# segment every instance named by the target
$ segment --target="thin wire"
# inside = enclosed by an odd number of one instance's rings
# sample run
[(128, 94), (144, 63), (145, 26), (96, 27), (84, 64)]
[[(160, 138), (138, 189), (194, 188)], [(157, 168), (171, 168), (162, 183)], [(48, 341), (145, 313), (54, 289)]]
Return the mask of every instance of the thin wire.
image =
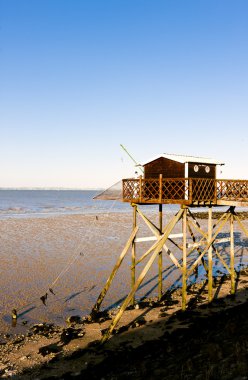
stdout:
[[(90, 225), (88, 229), (84, 235), (84, 239), (80, 240), (77, 245), (76, 250), (75, 248), (76, 253), (74, 254), (72, 259), (68, 264), (58, 275), (53, 282), (49, 284), (45, 292), (44, 291), (45, 296), (35, 298), (34, 300), (29, 302), (28, 304), (24, 305), (20, 308), (17, 310), (21, 310), (29, 306), (35, 304), (36, 301), (40, 301), (43, 297), (47, 298), (47, 296), (48, 292), (52, 290), (53, 291), (54, 286), (58, 281), (60, 279), (64, 276), (76, 260), (80, 257), (85, 257), (85, 253), (81, 251), (78, 255), (78, 249), (79, 247), (86, 238), (86, 237), (90, 236), (89, 234), (92, 230), (93, 225), (97, 223), (95, 219)], [(116, 200), (114, 200), (109, 208), (106, 213), (103, 214), (103, 216), (102, 220), (104, 220), (109, 217), (110, 212), (116, 203)], [(103, 202), (100, 204), (103, 205)]]

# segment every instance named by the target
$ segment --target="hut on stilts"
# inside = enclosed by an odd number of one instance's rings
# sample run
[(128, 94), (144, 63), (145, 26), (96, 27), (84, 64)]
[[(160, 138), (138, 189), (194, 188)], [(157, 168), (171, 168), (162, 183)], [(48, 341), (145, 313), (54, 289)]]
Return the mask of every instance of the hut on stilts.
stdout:
[[(224, 164), (213, 159), (180, 155), (162, 154), (142, 164), (145, 173), (138, 178), (123, 179), (122, 184), (121, 201), (130, 203), (133, 208), (133, 225), (132, 232), (93, 308), (92, 315), (97, 314), (104, 298), (127, 253), (131, 250), (131, 289), (103, 337), (103, 342), (108, 339), (128, 306), (135, 303), (135, 294), (145, 278), (155, 260), (158, 260), (158, 299), (160, 300), (163, 294), (163, 254), (167, 255), (174, 265), (182, 272), (182, 299), (181, 304), (182, 310), (186, 310), (187, 304), (187, 281), (198, 265), (203, 264), (207, 274), (208, 284), (208, 299), (210, 303), (213, 298), (213, 255), (217, 257), (230, 275), (231, 289), (231, 294), (235, 294), (235, 280), (236, 274), (234, 264), (234, 226), (238, 226), (248, 238), (248, 231), (235, 211), (236, 207), (248, 206), (248, 180), (230, 180), (216, 178), (217, 167)], [(194, 215), (194, 207), (203, 207), (208, 209), (208, 222), (205, 230), (199, 224)], [(181, 206), (179, 210), (163, 227), (163, 208), (164, 204), (176, 204)], [(141, 209), (139, 205), (152, 205), (158, 205), (158, 223), (156, 226)], [(147, 237), (136, 237), (139, 229), (137, 214), (143, 220), (150, 230), (153, 236)], [(229, 257), (226, 261), (215, 246), (221, 242), (229, 242)], [(151, 247), (137, 258), (136, 250), (138, 243), (151, 241)], [(225, 210), (213, 224), (213, 208), (217, 206), (227, 206)], [(167, 245), (168, 240), (181, 249), (181, 258), (177, 257)], [(136, 274), (136, 266), (142, 262), (145, 258), (149, 258), (137, 278)], [(229, 236), (223, 239), (219, 238), (220, 233), (228, 226)], [(113, 192), (110, 197), (108, 193), (99, 195), (101, 199), (116, 199)], [(181, 221), (181, 232), (176, 234), (172, 232)], [(196, 258), (189, 265), (189, 257), (196, 253)], [(178, 244), (177, 239), (181, 239), (181, 245)], [(200, 235), (200, 239), (196, 239), (196, 234)]]

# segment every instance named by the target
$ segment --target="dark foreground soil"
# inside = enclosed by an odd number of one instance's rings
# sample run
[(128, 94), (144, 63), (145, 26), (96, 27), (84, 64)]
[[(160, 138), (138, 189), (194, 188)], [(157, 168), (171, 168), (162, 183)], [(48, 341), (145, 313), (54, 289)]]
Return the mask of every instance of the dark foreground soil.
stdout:
[[(151, 300), (138, 307), (126, 311), (121, 325), (118, 330), (105, 345), (101, 345), (101, 338), (103, 330), (110, 324), (110, 318), (101, 317), (96, 323), (88, 320), (73, 322), (70, 327), (63, 329), (43, 324), (34, 326), (28, 336), (17, 338), (2, 346), (2, 378), (27, 379), (103, 379), (107, 380), (142, 379), (164, 379), (168, 380), (181, 379), (248, 379), (248, 271), (244, 270), (239, 276), (239, 288), (235, 296), (229, 294), (230, 282), (229, 278), (221, 279), (215, 286), (215, 299), (209, 304), (207, 300), (207, 290), (205, 286), (196, 285), (188, 290), (189, 301), (188, 308), (184, 313), (180, 309), (180, 293), (176, 292), (160, 303)], [(220, 292), (220, 287), (225, 294), (222, 298), (217, 296)]]
[(189, 324), (189, 327), (182, 327), (171, 333), (166, 332), (160, 339), (147, 342), (135, 349), (126, 348), (116, 352), (111, 352), (101, 364), (83, 371), (77, 376), (70, 378), (85, 379), (125, 379), (129, 378), (136, 379), (217, 379), (248, 379), (248, 304), (246, 303), (228, 310), (219, 312), (211, 316), (199, 317), (198, 312), (178, 313), (170, 319), (169, 323), (176, 319)]

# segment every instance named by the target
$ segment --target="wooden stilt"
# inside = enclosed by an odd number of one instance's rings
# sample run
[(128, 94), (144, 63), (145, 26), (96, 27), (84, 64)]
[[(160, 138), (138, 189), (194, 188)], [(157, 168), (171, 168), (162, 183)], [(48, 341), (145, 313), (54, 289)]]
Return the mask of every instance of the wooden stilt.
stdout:
[(160, 232), (159, 228), (152, 223), (142, 212), (139, 207), (135, 206), (137, 207), (137, 211), (138, 213), (144, 221), (149, 228), (156, 236), (160, 236)]
[(104, 335), (101, 342), (104, 343), (110, 336), (115, 327), (119, 321), (125, 310), (130, 303), (135, 293), (144, 279), (151, 266), (161, 250), (164, 244), (171, 232), (174, 227), (181, 217), (184, 211), (184, 210), (181, 209), (174, 217), (170, 223), (168, 225), (165, 232), (164, 233), (161, 237), (161, 239), (157, 241), (155, 246), (154, 247), (154, 251), (152, 255), (144, 268), (140, 274), (133, 288), (128, 295), (122, 305), (119, 311), (113, 320), (109, 327), (107, 331)]
[(213, 277), (212, 268), (213, 267), (212, 260), (212, 244), (210, 244), (210, 243), (212, 239), (212, 207), (209, 207), (208, 210), (208, 245), (209, 243), (208, 252), (208, 298), (209, 302), (211, 302), (213, 297), (213, 290), (212, 286), (213, 284), (213, 280), (212, 275)]
[(206, 247), (201, 254), (195, 261), (194, 263), (188, 271), (188, 277), (191, 274), (202, 258), (208, 250), (209, 246), (214, 242), (217, 236), (227, 222), (230, 216), (230, 214), (227, 214), (225, 219), (222, 222), (216, 231), (214, 235), (214, 237), (213, 235), (210, 241), (209, 240)]
[[(214, 252), (220, 261), (226, 269), (231, 276), (231, 271), (227, 264), (218, 251), (214, 246), (213, 244), (213, 248)], [(235, 276), (236, 278), (236, 273)]]
[(230, 222), (230, 263), (231, 281), (231, 294), (234, 294), (235, 292), (235, 278), (234, 259), (234, 218), (233, 211), (231, 211)]
[(240, 227), (243, 231), (248, 238), (248, 231), (244, 225), (241, 221), (239, 217), (235, 214), (234, 213), (234, 218), (238, 223)]
[[(196, 239), (192, 229), (189, 223), (188, 218), (187, 219), (187, 226), (190, 233), (192, 239), (195, 244), (197, 244), (196, 241)], [(205, 261), (203, 257), (202, 256), (202, 260), (201, 260), (204, 267), (206, 271), (207, 272), (208, 272), (208, 268)], [(202, 252), (199, 246), (196, 246), (196, 249), (199, 255), (201, 255)], [(197, 274), (198, 276), (198, 272), (197, 270)], [(196, 271), (198, 268), (197, 266)]]
[(182, 275), (182, 310), (184, 311), (186, 310), (187, 294), (187, 209), (184, 209), (183, 212), (182, 224), (183, 238), (183, 256)]
[[(158, 239), (161, 237), (161, 233), (159, 229), (144, 215), (138, 207), (137, 208), (137, 213), (139, 214), (146, 224)], [(181, 267), (177, 259), (176, 258), (166, 245), (164, 244), (163, 248), (170, 258), (175, 265), (179, 268)], [(144, 253), (140, 259), (136, 261), (136, 265), (137, 265), (142, 261), (151, 253), (154, 248), (152, 246), (148, 251)], [(171, 223), (171, 221), (164, 227), (162, 232), (164, 233)]]
[[(162, 296), (162, 261), (162, 249), (159, 253), (158, 258), (158, 299), (161, 300)], [(162, 204), (159, 204), (159, 226), (160, 232), (162, 235)]]
[[(136, 269), (136, 249), (135, 236), (134, 239), (132, 241), (132, 257), (131, 264), (132, 262), (131, 269), (131, 289), (133, 289), (135, 283)], [(137, 206), (135, 205), (133, 205), (133, 230), (135, 230), (137, 226)], [(136, 304), (135, 303), (135, 296), (134, 294), (132, 301), (132, 305)]]
[(131, 244), (137, 233), (138, 229), (137, 225), (132, 232), (132, 233), (123, 250), (112, 272), (107, 281), (94, 306), (91, 313), (93, 315), (98, 312), (101, 304), (113, 280), (116, 274), (116, 273), (120, 266)]

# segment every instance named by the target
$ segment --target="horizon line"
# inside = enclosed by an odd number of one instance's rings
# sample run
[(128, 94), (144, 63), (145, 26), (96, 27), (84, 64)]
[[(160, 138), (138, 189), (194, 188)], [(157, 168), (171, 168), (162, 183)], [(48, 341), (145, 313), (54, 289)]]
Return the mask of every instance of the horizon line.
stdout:
[(102, 190), (106, 189), (102, 187), (97, 187), (95, 188), (91, 187), (79, 188), (61, 187), (33, 187), (29, 186), (31, 187), (0, 187), (0, 190), (54, 190), (58, 191), (69, 190), (73, 191), (78, 190), (76, 191), (91, 190)]

